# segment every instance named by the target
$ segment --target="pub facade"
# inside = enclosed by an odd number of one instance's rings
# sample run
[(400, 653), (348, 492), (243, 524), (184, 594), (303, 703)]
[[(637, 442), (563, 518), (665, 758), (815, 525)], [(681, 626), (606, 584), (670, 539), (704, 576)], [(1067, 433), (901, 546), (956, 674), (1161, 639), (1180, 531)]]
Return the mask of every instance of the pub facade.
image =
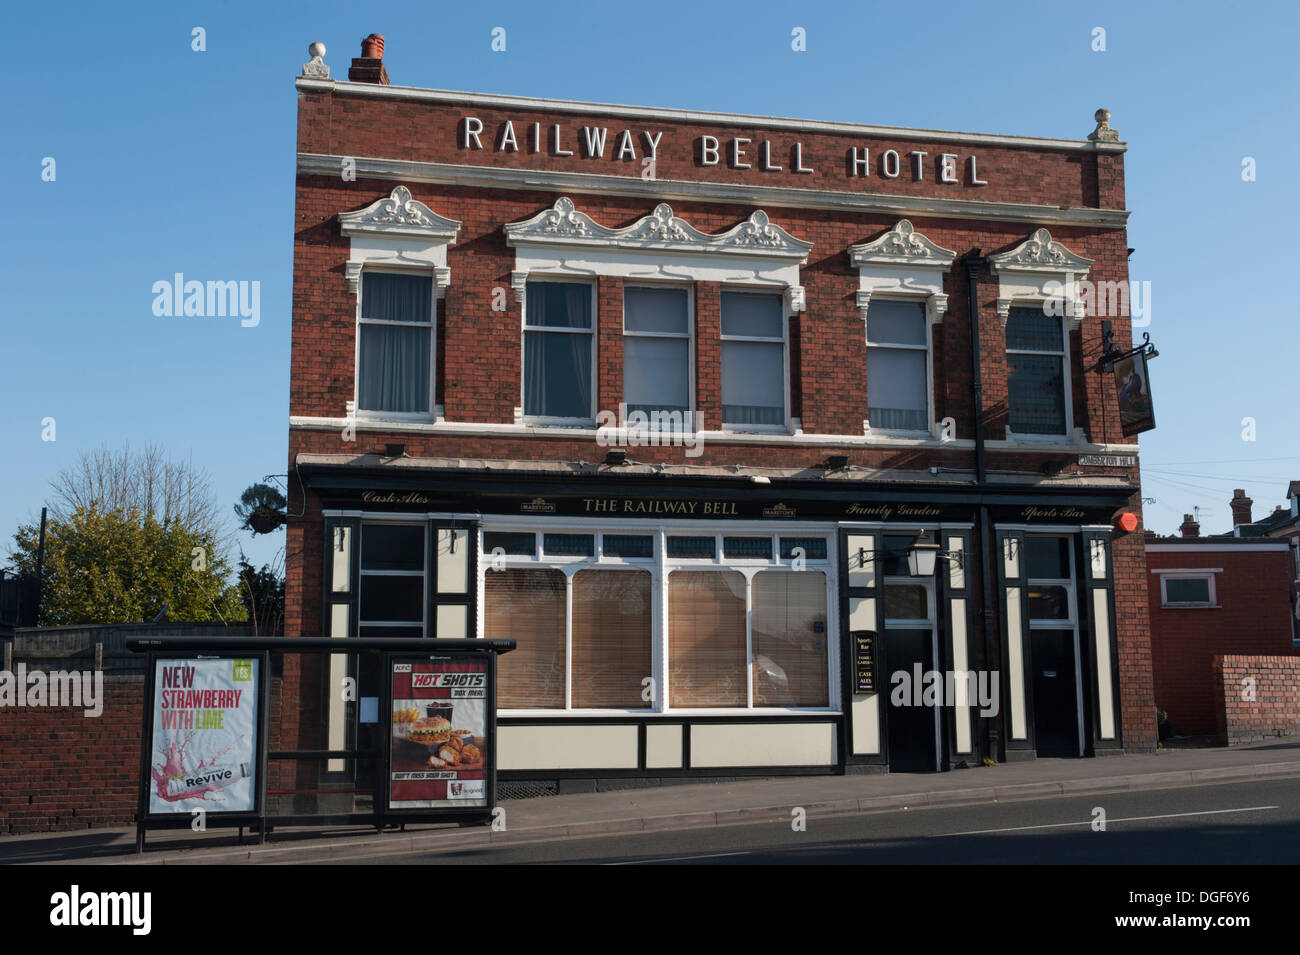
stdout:
[[(518, 648), (498, 661), (498, 769), (504, 784), (554, 781), (577, 789), (607, 779), (941, 770), (981, 762), (1155, 749), (1137, 442), (1122, 434), (1114, 378), (1098, 369), (1104, 342), (1096, 286), (1128, 287), (1123, 145), (1102, 110), (1081, 140), (923, 130), (457, 92), (392, 85), (373, 36), (343, 78), (332, 76), (317, 44), (298, 81), (286, 634), (514, 638)], [(366, 744), (375, 727), (365, 705), (322, 690), (317, 745), (334, 752)], [(338, 654), (320, 684), (356, 679), (361, 698), (378, 693), (379, 675)], [(1127, 313), (1105, 314), (1120, 342), (1132, 333)], [(351, 763), (337, 758), (325, 775), (343, 784)]]

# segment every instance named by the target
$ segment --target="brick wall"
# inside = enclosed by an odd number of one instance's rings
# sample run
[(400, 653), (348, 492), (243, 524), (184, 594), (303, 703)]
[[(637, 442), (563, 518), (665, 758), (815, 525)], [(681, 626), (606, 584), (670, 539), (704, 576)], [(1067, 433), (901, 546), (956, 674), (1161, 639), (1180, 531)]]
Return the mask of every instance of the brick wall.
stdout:
[[(1300, 733), (1300, 656), (1266, 656), (1216, 655), (1212, 662), (1216, 701), (1216, 733), (1230, 745)], [(1254, 681), (1248, 689), (1247, 679)]]
[[(1144, 589), (1150, 615), (1155, 705), (1166, 712), (1175, 735), (1216, 734), (1222, 696), (1213, 661), (1217, 655), (1295, 654), (1292, 642), (1290, 590), (1290, 554), (1275, 550), (1248, 552), (1248, 547), (1205, 547), (1194, 551), (1148, 552)], [(1162, 608), (1159, 570), (1222, 569), (1214, 575), (1218, 608)]]

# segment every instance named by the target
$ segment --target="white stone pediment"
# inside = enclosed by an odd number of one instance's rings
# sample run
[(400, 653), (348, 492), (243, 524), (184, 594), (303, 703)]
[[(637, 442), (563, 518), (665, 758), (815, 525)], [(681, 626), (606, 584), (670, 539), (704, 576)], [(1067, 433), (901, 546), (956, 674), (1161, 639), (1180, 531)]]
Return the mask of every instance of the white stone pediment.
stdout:
[(389, 196), (375, 201), (363, 209), (338, 214), (342, 234), (352, 236), (362, 232), (413, 236), (454, 242), (462, 222), (441, 216), (421, 202), (412, 198), (409, 190), (404, 186), (397, 186)]
[(627, 251), (716, 254), (805, 262), (813, 244), (796, 238), (774, 223), (762, 210), (756, 210), (743, 222), (724, 232), (712, 234), (703, 232), (675, 214), (668, 204), (660, 203), (651, 214), (626, 227), (612, 228), (602, 225), (577, 208), (569, 197), (560, 197), (553, 207), (523, 221), (504, 226), (509, 246), (518, 248), (556, 246), (617, 249)]
[(1040, 228), (1021, 244), (1006, 252), (990, 256), (989, 261), (994, 272), (1005, 271), (1043, 271), (1057, 273), (1072, 272), (1078, 275), (1086, 273), (1094, 261), (1071, 251), (1061, 243), (1053, 239), (1048, 229)]
[(916, 231), (909, 220), (901, 219), (893, 229), (876, 239), (866, 243), (851, 246), (849, 250), (851, 260), (854, 265), (874, 264), (928, 267), (946, 269), (950, 267), (956, 255), (954, 251), (942, 248), (922, 234)]

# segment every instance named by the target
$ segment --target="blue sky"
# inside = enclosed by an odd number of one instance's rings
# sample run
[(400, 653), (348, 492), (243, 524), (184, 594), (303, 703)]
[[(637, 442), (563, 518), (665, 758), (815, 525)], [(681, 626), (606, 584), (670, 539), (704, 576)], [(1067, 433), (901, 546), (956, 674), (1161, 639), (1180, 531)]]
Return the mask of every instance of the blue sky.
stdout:
[[(935, 4), (826, 4), (657, 2), (650, 4), (462, 4), (248, 3), (11, 5), (0, 18), (9, 42), (2, 93), (6, 129), (0, 164), (8, 222), (0, 235), (5, 297), (0, 374), (0, 536), (5, 554), (15, 525), (38, 514), (50, 479), (83, 448), (155, 442), (207, 469), (226, 509), (248, 483), (285, 470), (296, 99), (293, 84), (311, 40), (322, 40), (338, 77), (370, 31), (386, 36), (385, 62), (395, 82), (408, 85), (959, 130), (1083, 138), (1092, 128), (1092, 111), (1104, 105), (1125, 141), (1132, 278), (1153, 283), (1151, 336), (1161, 353), (1151, 369), (1159, 429), (1142, 438), (1147, 525), (1166, 534), (1196, 505), (1206, 532), (1228, 528), (1231, 488), (1246, 487), (1259, 516), (1281, 501), (1287, 479), (1300, 477), (1296, 416), (1296, 296), (1277, 283), (1295, 272), (1298, 160), (1296, 6), (1265, 2), (1227, 10), (1213, 3)], [(154, 316), (152, 284), (179, 271), (193, 278), (259, 281), (261, 321), (251, 328), (232, 318), (175, 319)], [(249, 541), (244, 546), (257, 561), (270, 560), (283, 535)], [(506, 28), (507, 52), (491, 52), (491, 30)], [(807, 52), (790, 49), (792, 28), (806, 29)], [(1242, 182), (1242, 159), (1256, 159), (1257, 181)], [(1093, 27), (1106, 29), (1106, 52), (1091, 50)], [(43, 158), (56, 159), (56, 181), (41, 181)], [(195, 26), (206, 30), (206, 52), (190, 49)], [(56, 418), (56, 441), (41, 441), (45, 417)], [(1255, 419), (1255, 441), (1243, 441), (1243, 418)]]

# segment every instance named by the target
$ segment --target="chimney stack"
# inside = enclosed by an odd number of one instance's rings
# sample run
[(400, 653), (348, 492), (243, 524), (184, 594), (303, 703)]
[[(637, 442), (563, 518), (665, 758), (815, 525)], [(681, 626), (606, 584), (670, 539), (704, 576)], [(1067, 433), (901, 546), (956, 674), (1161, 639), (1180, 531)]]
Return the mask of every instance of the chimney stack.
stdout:
[(361, 57), (353, 59), (348, 74), (349, 81), (385, 85), (391, 84), (382, 60), (384, 47), (384, 39), (381, 35), (372, 33), (362, 41)]
[(1192, 514), (1185, 514), (1183, 522), (1179, 529), (1180, 535), (1184, 538), (1196, 538), (1200, 536), (1199, 531), (1199, 524), (1194, 518)]
[(1246, 496), (1244, 489), (1234, 489), (1233, 496), (1230, 504), (1234, 529), (1238, 526), (1252, 523), (1251, 509), (1254, 501)]

